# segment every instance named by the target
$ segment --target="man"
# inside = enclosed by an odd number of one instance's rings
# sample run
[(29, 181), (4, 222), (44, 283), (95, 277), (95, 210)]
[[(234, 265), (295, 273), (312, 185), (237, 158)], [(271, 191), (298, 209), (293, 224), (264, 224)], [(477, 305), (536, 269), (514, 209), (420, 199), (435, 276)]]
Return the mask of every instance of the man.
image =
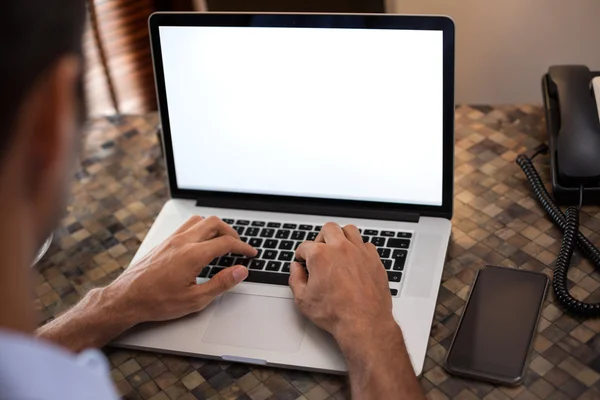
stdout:
[[(36, 332), (35, 315), (32, 305), (29, 266), (38, 247), (57, 224), (62, 214), (83, 118), (81, 40), (85, 17), (84, 0), (17, 0), (3, 2), (0, 17), (0, 42), (2, 47), (0, 106), (0, 211), (3, 223), (0, 228), (0, 392), (1, 399), (116, 399), (105, 360), (98, 351), (88, 349), (101, 347), (119, 334), (141, 322), (169, 320), (200, 311), (218, 296), (247, 278), (247, 270), (241, 266), (229, 267), (204, 284), (196, 285), (195, 278), (201, 268), (215, 257), (231, 252), (254, 256), (257, 251), (240, 240), (236, 232), (217, 218), (192, 218), (136, 265), (132, 265), (109, 286), (90, 291), (78, 305)], [(305, 242), (297, 250), (297, 258), (305, 260), (310, 279), (301, 265), (294, 263), (289, 283), (297, 305), (304, 315), (335, 338), (347, 361), (353, 396), (358, 399), (423, 398), (409, 360), (400, 329), (394, 320), (386, 275), (374, 245), (364, 244), (356, 227), (327, 224), (314, 242)]]

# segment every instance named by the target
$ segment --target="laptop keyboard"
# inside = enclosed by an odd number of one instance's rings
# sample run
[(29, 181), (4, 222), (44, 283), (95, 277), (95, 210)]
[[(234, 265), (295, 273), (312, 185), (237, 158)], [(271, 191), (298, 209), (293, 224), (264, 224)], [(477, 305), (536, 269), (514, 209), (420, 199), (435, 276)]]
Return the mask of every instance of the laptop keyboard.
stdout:
[[(244, 256), (228, 254), (211, 261), (209, 265), (202, 270), (198, 278), (211, 278), (216, 274), (226, 268), (235, 265), (243, 265), (248, 267), (249, 273), (245, 282), (250, 282), (281, 285), (288, 285), (291, 264), (295, 259), (295, 251), (302, 242), (315, 239), (322, 227), (321, 225), (258, 221), (225, 219), (223, 221), (232, 226), (238, 233), (243, 241), (258, 249), (258, 255), (250, 259)], [(411, 232), (393, 230), (359, 229), (364, 242), (372, 242), (376, 247), (387, 273), (389, 282), (394, 283), (401, 282), (406, 260), (411, 243), (412, 236)], [(398, 290), (391, 288), (392, 295), (397, 295)]]

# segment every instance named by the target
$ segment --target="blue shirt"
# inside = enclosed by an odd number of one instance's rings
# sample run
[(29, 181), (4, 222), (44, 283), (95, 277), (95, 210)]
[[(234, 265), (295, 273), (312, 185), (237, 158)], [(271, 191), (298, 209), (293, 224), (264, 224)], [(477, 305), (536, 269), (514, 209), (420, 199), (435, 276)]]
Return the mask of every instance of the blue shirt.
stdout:
[(96, 350), (87, 350), (79, 354), (74, 354), (44, 341), (23, 335), (0, 330), (0, 400), (6, 400), (117, 400), (118, 396), (113, 385), (110, 375), (109, 365), (102, 353)]

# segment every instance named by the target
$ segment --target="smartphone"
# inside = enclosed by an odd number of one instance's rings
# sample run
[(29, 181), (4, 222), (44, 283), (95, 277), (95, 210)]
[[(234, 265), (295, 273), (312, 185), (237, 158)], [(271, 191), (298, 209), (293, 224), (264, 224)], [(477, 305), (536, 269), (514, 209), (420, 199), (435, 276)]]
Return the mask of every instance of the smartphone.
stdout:
[(488, 381), (494, 383), (513, 386), (522, 383), (542, 310), (549, 283), (548, 277), (541, 273), (487, 265), (479, 270), (446, 358), (446, 371), (458, 375)]

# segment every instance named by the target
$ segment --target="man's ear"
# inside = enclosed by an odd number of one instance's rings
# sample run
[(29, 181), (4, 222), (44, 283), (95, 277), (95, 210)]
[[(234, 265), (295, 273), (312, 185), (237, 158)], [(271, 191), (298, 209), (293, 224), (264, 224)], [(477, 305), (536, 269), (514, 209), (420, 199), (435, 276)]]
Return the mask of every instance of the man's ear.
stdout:
[(48, 230), (44, 234), (48, 234), (63, 213), (66, 192), (75, 155), (81, 100), (77, 91), (82, 67), (79, 58), (73, 55), (60, 58), (38, 81), (21, 107), (18, 146), (25, 156), (22, 161), (23, 175), (27, 199), (31, 205), (31, 211), (39, 221), (38, 230)]

